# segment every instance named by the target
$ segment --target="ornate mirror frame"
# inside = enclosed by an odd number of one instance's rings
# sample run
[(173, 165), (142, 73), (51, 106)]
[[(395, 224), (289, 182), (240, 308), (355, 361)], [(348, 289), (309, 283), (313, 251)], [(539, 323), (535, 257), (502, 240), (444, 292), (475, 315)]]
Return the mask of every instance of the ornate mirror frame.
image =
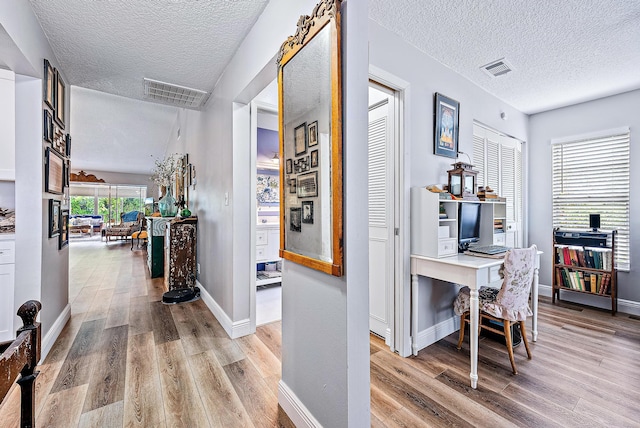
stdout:
[[(285, 259), (334, 276), (343, 276), (343, 213), (342, 110), (341, 18), (340, 14), (341, 0), (323, 0), (315, 6), (312, 14), (299, 17), (296, 34), (289, 37), (282, 45), (277, 59), (278, 71), (280, 163), (280, 256)], [(295, 75), (297, 82), (284, 81), (293, 74), (285, 72), (287, 65), (297, 58), (296, 66), (290, 66), (291, 70), (309, 60), (309, 55), (301, 55), (317, 35), (321, 35), (307, 52), (313, 52), (325, 38), (329, 40), (327, 56), (321, 59), (330, 62), (327, 66), (330, 88), (326, 88), (328, 99), (321, 100), (315, 114), (320, 115), (324, 104), (330, 105), (330, 113), (325, 124), (315, 118), (303, 120), (304, 111), (298, 118), (300, 123), (291, 123), (292, 117), (285, 118), (285, 104), (295, 105), (296, 98), (305, 96), (286, 89), (304, 83), (304, 76)], [(323, 81), (320, 77), (315, 83), (308, 73), (308, 82), (320, 87)], [(300, 151), (303, 145), (309, 149), (304, 152)], [(295, 166), (295, 170), (288, 169), (290, 163)], [(305, 121), (306, 125), (304, 132), (301, 127)], [(290, 242), (287, 235), (292, 233)]]

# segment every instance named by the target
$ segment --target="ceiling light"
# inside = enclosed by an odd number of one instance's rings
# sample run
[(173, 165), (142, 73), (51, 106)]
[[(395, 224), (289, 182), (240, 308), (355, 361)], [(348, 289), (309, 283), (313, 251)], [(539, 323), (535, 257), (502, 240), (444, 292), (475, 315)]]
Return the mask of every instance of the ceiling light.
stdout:
[(144, 98), (154, 101), (175, 106), (196, 109), (201, 108), (208, 98), (208, 93), (204, 91), (145, 78), (143, 79), (144, 89)]
[(512, 71), (513, 71), (513, 67), (509, 64), (505, 58), (502, 58), (480, 67), (484, 72), (488, 74), (492, 77), (497, 77), (502, 76)]
[(272, 158), (272, 162), (276, 164), (279, 164), (279, 158), (278, 153), (274, 153), (273, 157)]

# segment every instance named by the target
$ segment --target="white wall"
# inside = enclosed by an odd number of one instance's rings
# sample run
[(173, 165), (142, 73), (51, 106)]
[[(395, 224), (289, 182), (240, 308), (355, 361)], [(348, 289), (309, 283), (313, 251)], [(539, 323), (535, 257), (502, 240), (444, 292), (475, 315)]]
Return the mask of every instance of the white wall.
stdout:
[[(48, 238), (48, 199), (62, 197), (44, 193), (43, 167), (44, 149), (42, 138), (43, 95), (42, 90), (43, 59), (47, 58), (61, 73), (65, 77), (33, 12), (29, 2), (13, 1), (4, 3), (0, 9), (0, 23), (17, 48), (14, 54), (27, 60), (34, 72), (28, 76), (16, 74), (16, 113), (15, 117), (16, 159), (16, 180), (15, 184), (16, 200), (16, 281), (14, 307), (19, 307), (26, 299), (37, 299), (42, 301), (43, 307), (40, 319), (42, 323), (44, 338), (68, 305), (68, 247), (58, 251), (58, 238)], [(65, 117), (69, 118), (70, 91), (67, 84), (65, 100)], [(16, 317), (16, 326), (20, 324)], [(68, 130), (70, 123), (65, 123)]]
[[(434, 155), (434, 98), (436, 91), (460, 102), (460, 115), (459, 150), (472, 155), (473, 120), (476, 120), (526, 142), (528, 133), (528, 117), (475, 85), (369, 19), (369, 61), (372, 66), (405, 82), (407, 86), (405, 97), (405, 125), (404, 129), (405, 147), (404, 159), (405, 169), (405, 214), (404, 224), (409, 225), (410, 187), (425, 186), (429, 184), (446, 184), (447, 173), (455, 159)], [(420, 298), (419, 307), (432, 309), (421, 313), (419, 329), (424, 330), (453, 317), (452, 305), (457, 289), (447, 284), (420, 277)], [(403, 283), (406, 298), (405, 309), (410, 298), (409, 257), (405, 261), (405, 277)], [(405, 243), (405, 253), (409, 255), (410, 231), (407, 226), (403, 232)], [(509, 119), (505, 121), (499, 118), (502, 111), (506, 112)], [(409, 323), (409, 311), (405, 310), (404, 325)]]
[[(637, 286), (640, 281), (640, 272), (632, 267), (640, 260), (640, 218), (633, 214), (640, 211), (640, 198), (634, 191), (633, 183), (640, 183), (640, 169), (632, 167), (640, 164), (640, 118), (638, 111), (640, 104), (640, 89), (622, 94), (533, 115), (530, 119), (529, 176), (529, 240), (536, 243), (544, 253), (541, 260), (540, 284), (551, 285), (552, 247), (552, 190), (551, 151), (550, 140), (557, 138), (571, 136), (626, 126), (631, 128), (630, 154), (631, 172), (630, 228), (631, 272), (618, 272), (618, 295), (620, 299), (640, 302), (640, 290)], [(584, 296), (589, 303), (610, 309), (610, 302), (606, 299), (589, 296)], [(564, 293), (562, 297), (578, 301), (574, 293)]]

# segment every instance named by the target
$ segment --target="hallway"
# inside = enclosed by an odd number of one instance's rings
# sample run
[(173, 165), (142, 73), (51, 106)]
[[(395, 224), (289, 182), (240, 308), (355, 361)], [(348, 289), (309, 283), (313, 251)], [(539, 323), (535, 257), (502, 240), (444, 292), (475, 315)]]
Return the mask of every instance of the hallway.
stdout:
[[(259, 427), (292, 426), (291, 422), (277, 422), (287, 419), (277, 404), (277, 387), (281, 372), (280, 351), (280, 322), (259, 327), (256, 334), (232, 341), (201, 300), (187, 304), (167, 306), (160, 302), (163, 290), (162, 278), (151, 279), (145, 266), (146, 251), (131, 249), (128, 243), (109, 243), (87, 240), (70, 243), (70, 284), (71, 318), (41, 367), (36, 389), (36, 420), (38, 426), (57, 427), (159, 427), (178, 426), (193, 427), (226, 426)], [(19, 426), (19, 390), (14, 388), (0, 410), (3, 427)]]

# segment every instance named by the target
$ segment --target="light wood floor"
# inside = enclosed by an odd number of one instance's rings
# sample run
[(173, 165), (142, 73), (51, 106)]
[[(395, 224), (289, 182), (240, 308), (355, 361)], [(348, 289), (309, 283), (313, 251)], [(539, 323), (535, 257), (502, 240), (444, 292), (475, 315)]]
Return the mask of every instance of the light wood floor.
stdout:
[[(277, 384), (281, 374), (280, 322), (258, 328), (257, 334), (232, 341), (201, 301), (180, 305), (166, 306), (161, 304), (162, 280), (148, 278), (144, 250), (130, 251), (127, 244), (74, 242), (70, 246), (70, 297), (73, 315), (39, 371), (36, 399), (38, 426), (80, 427), (209, 427), (256, 427), (293, 426), (277, 405)], [(380, 339), (371, 338), (371, 418), (373, 427), (509, 426), (530, 427), (558, 426), (605, 427), (640, 426), (640, 318), (566, 304), (553, 306), (543, 299), (540, 311), (539, 341), (532, 344), (533, 360), (527, 360), (522, 346), (515, 351), (519, 375), (513, 376), (504, 346), (490, 339), (480, 339), (478, 390), (469, 388), (468, 334), (462, 350), (456, 351), (457, 333), (421, 351), (417, 357), (403, 358), (389, 352)], [(13, 390), (0, 408), (0, 427), (18, 427), (18, 389)]]

